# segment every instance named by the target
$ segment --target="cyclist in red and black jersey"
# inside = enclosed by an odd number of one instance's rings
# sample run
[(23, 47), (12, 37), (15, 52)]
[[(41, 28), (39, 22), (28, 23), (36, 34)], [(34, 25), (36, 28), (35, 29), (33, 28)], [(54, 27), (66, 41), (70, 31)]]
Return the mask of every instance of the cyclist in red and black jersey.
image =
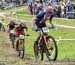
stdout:
[(16, 36), (17, 37), (16, 40), (16, 49), (18, 52), (18, 47), (19, 39), (20, 35), (26, 36), (25, 35), (24, 29), (26, 29), (25, 25), (22, 23), (20, 23), (18, 27), (15, 28)]
[(9, 31), (14, 29), (15, 27), (15, 25), (17, 25), (13, 20), (9, 22), (7, 26), (9, 29)]
[(17, 36), (21, 35), (25, 35), (24, 28), (25, 30), (25, 25), (24, 27), (21, 23), (18, 27), (16, 27), (15, 31)]

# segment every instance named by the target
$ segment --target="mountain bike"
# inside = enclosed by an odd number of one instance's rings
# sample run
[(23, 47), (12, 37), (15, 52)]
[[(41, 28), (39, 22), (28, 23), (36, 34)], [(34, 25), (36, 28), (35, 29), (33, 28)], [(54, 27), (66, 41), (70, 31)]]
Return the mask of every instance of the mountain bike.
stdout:
[(19, 35), (19, 37), (16, 43), (16, 49), (18, 52), (18, 56), (20, 56), (23, 60), (24, 56), (25, 50), (24, 44), (25, 40), (24, 39), (24, 35)]
[[(42, 62), (44, 58), (44, 53), (45, 53), (49, 61), (55, 61), (57, 58), (58, 52), (58, 48), (56, 42), (56, 40), (54, 39), (55, 38), (50, 35), (48, 35), (49, 29), (52, 29), (49, 27), (50, 28), (46, 27), (41, 28), (43, 29), (39, 29), (41, 30), (41, 34), (39, 38), (38, 43), (35, 42), (34, 45), (34, 53), (36, 60), (40, 59)], [(44, 38), (44, 34), (46, 36), (46, 39), (47, 45), (45, 43)], [(47, 33), (45, 34), (43, 33)], [(48, 45), (48, 48), (47, 46)]]

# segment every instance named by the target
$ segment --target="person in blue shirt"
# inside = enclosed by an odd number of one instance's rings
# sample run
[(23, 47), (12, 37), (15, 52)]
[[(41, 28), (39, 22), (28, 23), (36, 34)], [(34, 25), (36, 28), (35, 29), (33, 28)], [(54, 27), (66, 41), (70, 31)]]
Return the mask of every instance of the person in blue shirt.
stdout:
[[(53, 13), (53, 8), (51, 7), (47, 7), (45, 12), (42, 12), (35, 17), (37, 18), (34, 18), (32, 22), (33, 22), (33, 27), (36, 27), (37, 34), (37, 38), (35, 42), (36, 43), (38, 43), (39, 38), (41, 34), (40, 29), (47, 26), (46, 25), (47, 20), (49, 20), (49, 22), (52, 26)], [(44, 37), (45, 39), (47, 38), (45, 37)], [(45, 43), (47, 44), (46, 41)]]
[(67, 11), (73, 11), (73, 6), (72, 2), (68, 2), (67, 7)]

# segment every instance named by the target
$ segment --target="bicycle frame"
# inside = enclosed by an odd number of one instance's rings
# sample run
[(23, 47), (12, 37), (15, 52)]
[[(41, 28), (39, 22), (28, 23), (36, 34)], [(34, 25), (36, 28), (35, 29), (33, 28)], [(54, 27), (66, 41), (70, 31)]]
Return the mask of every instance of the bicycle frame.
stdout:
[[(46, 31), (45, 34), (41, 28), (41, 32), (40, 39), (41, 37), (40, 41), (42, 38), (44, 39), (44, 36), (48, 36), (49, 29), (47, 33)], [(46, 40), (44, 40), (44, 41), (45, 41)]]
[(47, 38), (48, 34), (49, 33), (45, 34), (44, 34), (43, 30), (41, 30), (41, 34), (38, 41), (39, 45), (39, 46), (43, 46), (45, 44), (46, 45), (44, 37), (45, 35)]

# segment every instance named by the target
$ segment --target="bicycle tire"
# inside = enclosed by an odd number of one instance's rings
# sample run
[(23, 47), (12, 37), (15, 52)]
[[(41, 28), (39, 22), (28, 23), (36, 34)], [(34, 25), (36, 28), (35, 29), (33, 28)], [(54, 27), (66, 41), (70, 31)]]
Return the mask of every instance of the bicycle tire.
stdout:
[(24, 40), (22, 40), (23, 42), (22, 41), (23, 47), (22, 45), (23, 48), (22, 49), (18, 49), (19, 57), (20, 55), (23, 60), (24, 56), (24, 52), (25, 54), (24, 49)]
[(34, 53), (36, 60), (40, 59), (42, 62), (44, 58), (44, 54), (43, 47), (41, 44), (42, 44), (42, 40), (41, 38), (40, 43), (36, 43), (35, 41), (34, 46)]
[(25, 51), (24, 40), (23, 41), (23, 51), (22, 60), (24, 57)]
[(45, 48), (45, 52), (47, 57), (49, 61), (55, 61), (57, 58), (58, 53), (58, 49), (55, 39), (51, 36), (49, 36), (45, 39), (47, 40), (52, 39), (52, 40), (54, 43), (55, 50), (55, 54), (54, 58), (50, 58), (50, 53), (46, 46), (46, 44), (44, 48)]
[(38, 58), (38, 47), (37, 43), (34, 43), (34, 54), (37, 61)]
[(15, 35), (11, 34), (11, 42), (14, 49), (15, 38)]

